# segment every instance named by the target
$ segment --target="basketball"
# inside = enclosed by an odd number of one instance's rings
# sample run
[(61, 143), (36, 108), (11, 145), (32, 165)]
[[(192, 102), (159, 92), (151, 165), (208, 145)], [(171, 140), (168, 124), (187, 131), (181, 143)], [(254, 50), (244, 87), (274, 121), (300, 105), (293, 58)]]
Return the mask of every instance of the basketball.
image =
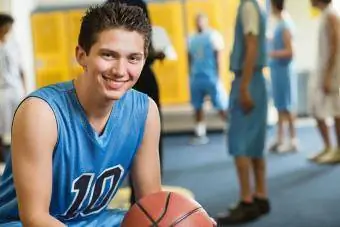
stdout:
[(192, 199), (187, 198), (177, 193), (171, 192), (163, 191), (144, 197), (132, 206), (125, 216), (122, 223), (122, 227), (171, 227), (211, 227), (215, 226), (212, 220), (199, 203)]

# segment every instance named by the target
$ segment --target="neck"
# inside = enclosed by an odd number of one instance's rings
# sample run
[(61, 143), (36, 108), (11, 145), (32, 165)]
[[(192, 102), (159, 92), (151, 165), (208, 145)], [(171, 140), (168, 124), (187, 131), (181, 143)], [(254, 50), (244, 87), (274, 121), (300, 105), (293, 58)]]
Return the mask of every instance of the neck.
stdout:
[(95, 122), (102, 121), (102, 120), (106, 121), (108, 119), (114, 103), (112, 100), (103, 100), (103, 98), (99, 96), (97, 92), (92, 88), (95, 86), (92, 86), (83, 78), (88, 75), (80, 75), (75, 81), (75, 87), (77, 94), (78, 99), (83, 108), (88, 119), (91, 124), (95, 124)]
[(207, 29), (198, 29), (198, 33), (202, 33)]
[(276, 11), (274, 14), (275, 17), (279, 19), (282, 19), (283, 17), (283, 11)]

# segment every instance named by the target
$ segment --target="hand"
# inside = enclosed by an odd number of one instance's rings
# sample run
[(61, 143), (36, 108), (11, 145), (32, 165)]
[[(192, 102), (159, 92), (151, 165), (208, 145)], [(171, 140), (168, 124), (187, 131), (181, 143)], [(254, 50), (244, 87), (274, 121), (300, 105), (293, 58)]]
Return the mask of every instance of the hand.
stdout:
[(332, 84), (331, 77), (326, 75), (324, 78), (323, 85), (323, 90), (325, 94), (330, 94), (332, 91)]
[(254, 103), (253, 102), (250, 94), (248, 89), (242, 89), (241, 87), (240, 102), (241, 108), (242, 108), (245, 114), (247, 114), (251, 112), (254, 107)]

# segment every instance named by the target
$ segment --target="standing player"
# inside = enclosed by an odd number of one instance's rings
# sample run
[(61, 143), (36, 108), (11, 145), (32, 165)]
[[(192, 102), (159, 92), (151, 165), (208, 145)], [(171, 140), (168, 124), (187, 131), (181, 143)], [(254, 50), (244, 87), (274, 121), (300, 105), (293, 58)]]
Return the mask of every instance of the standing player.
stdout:
[[(230, 119), (230, 126), (228, 136), (228, 149), (231, 155), (234, 156), (240, 187), (240, 202), (234, 207), (230, 209), (230, 215), (218, 218), (218, 224), (227, 224), (248, 222), (257, 218), (261, 215), (269, 212), (269, 201), (267, 200), (266, 173), (265, 160), (263, 156), (266, 135), (267, 93), (263, 72), (266, 62), (267, 51), (266, 50), (266, 16), (262, 5), (259, 0), (244, 0), (240, 2), (236, 21), (234, 45), (230, 61), (231, 71), (235, 73), (235, 78), (232, 84), (229, 109)], [(255, 188), (255, 192), (252, 191), (250, 173), (254, 173)]]
[(188, 47), (189, 53), (190, 84), (191, 98), (191, 102), (195, 111), (195, 121), (196, 125), (195, 132), (195, 136), (192, 142), (194, 144), (204, 144), (208, 142), (208, 138), (206, 136), (206, 128), (204, 122), (203, 104), (205, 96), (209, 95), (214, 106), (218, 110), (219, 114), (223, 121), (225, 121), (226, 116), (227, 96), (220, 79), (221, 73), (221, 65), (223, 64), (221, 60), (224, 45), (222, 36), (216, 31), (209, 28), (208, 19), (205, 15), (199, 14), (196, 18), (197, 33), (190, 38)]
[[(324, 143), (324, 149), (312, 157), (311, 160), (320, 163), (331, 163), (340, 162), (340, 98), (339, 94), (340, 82), (340, 19), (339, 14), (334, 7), (331, 0), (311, 0), (312, 5), (322, 11), (319, 31), (318, 52), (318, 56), (316, 76), (313, 92), (311, 99), (312, 105), (312, 112), (316, 119), (319, 130)], [(334, 150), (332, 149), (329, 134), (329, 130), (325, 120), (328, 117), (333, 117), (335, 122), (335, 129), (338, 147)]]
[(15, 110), (19, 104), (25, 93), (25, 83), (24, 74), (19, 60), (20, 58), (20, 54), (18, 50), (17, 44), (10, 35), (11, 33), (14, 20), (10, 15), (6, 14), (0, 14), (0, 98), (0, 162), (4, 161), (7, 155), (4, 148), (10, 144), (11, 126), (12, 121)]
[(15, 115), (12, 132), (13, 136), (11, 157), (7, 164), (0, 186), (0, 226), (91, 226), (120, 226), (124, 213), (106, 209), (109, 203), (125, 177), (131, 169), (137, 199), (161, 190), (158, 148), (160, 129), (160, 121), (156, 104), (144, 94), (131, 89), (138, 79), (146, 58), (150, 41), (151, 27), (141, 8), (109, 3), (90, 7), (82, 20), (76, 53), (77, 61), (84, 69), (84, 73), (73, 81), (49, 86), (32, 93), (20, 106)]
[[(271, 60), (270, 65), (272, 89), (275, 106), (279, 114), (277, 136), (277, 140), (271, 145), (270, 150), (280, 152), (288, 152), (297, 150), (297, 142), (295, 129), (293, 112), (296, 105), (296, 94), (297, 90), (296, 83), (296, 78), (293, 71), (293, 48), (292, 39), (293, 33), (292, 26), (292, 22), (288, 14), (284, 9), (285, 0), (271, 0), (271, 7), (273, 15), (277, 20), (272, 43), (272, 49), (270, 53)], [(289, 128), (290, 139), (288, 144), (284, 143), (284, 126), (287, 121)]]

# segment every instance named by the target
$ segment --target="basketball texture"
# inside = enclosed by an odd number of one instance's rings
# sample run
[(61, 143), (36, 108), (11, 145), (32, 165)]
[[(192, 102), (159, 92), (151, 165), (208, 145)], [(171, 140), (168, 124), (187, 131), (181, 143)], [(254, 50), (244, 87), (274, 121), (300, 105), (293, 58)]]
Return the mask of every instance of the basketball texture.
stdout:
[(206, 212), (199, 203), (192, 199), (187, 198), (177, 193), (163, 191), (144, 197), (132, 206), (125, 216), (121, 226), (124, 227), (213, 227), (214, 223)]

